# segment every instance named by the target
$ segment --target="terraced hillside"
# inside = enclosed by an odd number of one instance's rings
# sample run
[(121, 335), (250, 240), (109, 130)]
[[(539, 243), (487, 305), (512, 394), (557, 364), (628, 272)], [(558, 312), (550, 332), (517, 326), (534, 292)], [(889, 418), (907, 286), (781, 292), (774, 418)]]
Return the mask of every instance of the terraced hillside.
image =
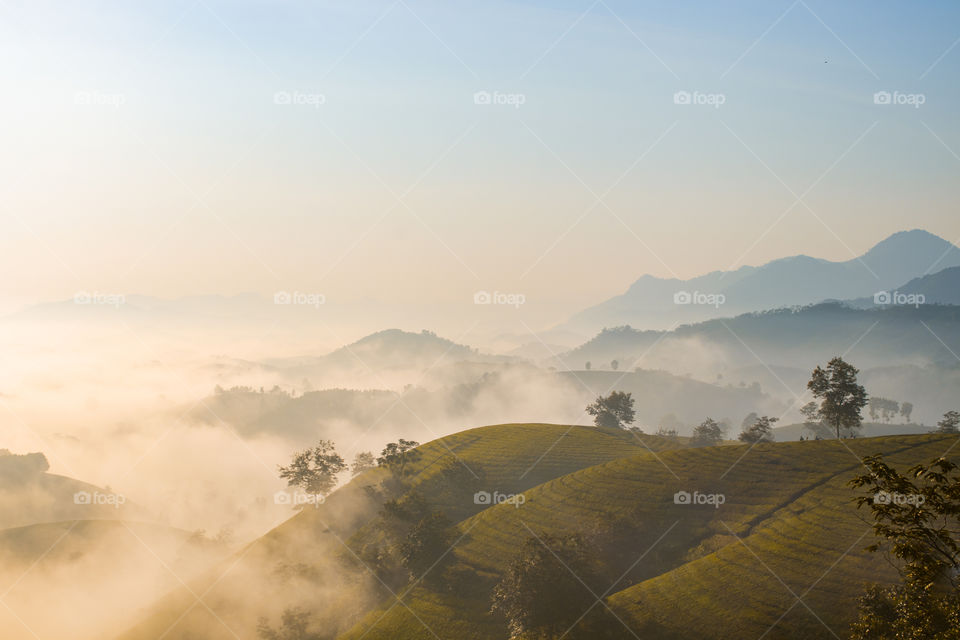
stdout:
[[(860, 469), (859, 456), (882, 452), (899, 467), (939, 457), (954, 441), (943, 436), (900, 436), (842, 442), (828, 441), (760, 445), (749, 451), (746, 445), (663, 452), (658, 458), (639, 456), (590, 467), (550, 481), (525, 493), (526, 501), (519, 509), (511, 505), (493, 506), (459, 524), (465, 536), (454, 552), (460, 566), (478, 576), (474, 590), (456, 596), (419, 585), (400, 601), (392, 596), (342, 638), (508, 638), (506, 627), (489, 612), (489, 592), (525, 538), (588, 528), (601, 517), (634, 515), (642, 524), (632, 550), (639, 569), (633, 586), (618, 581), (599, 593), (625, 623), (621, 637), (706, 638), (756, 637), (813, 638), (844, 636), (864, 581), (892, 580), (894, 571), (882, 558), (863, 552), (870, 528), (851, 504), (852, 493), (844, 484)], [(722, 506), (675, 504), (674, 493), (680, 491), (724, 495)]]
[[(861, 469), (860, 457), (883, 452), (891, 463), (904, 467), (931, 460), (949, 450), (954, 440), (947, 436), (913, 435), (837, 441), (816, 441), (690, 448), (687, 441), (590, 428), (549, 425), (502, 425), (466, 431), (420, 446), (421, 457), (413, 466), (412, 487), (456, 523), (457, 535), (446, 570), (456, 582), (425, 579), (397, 588), (384, 583), (372, 568), (376, 560), (365, 555), (366, 546), (381, 534), (377, 513), (383, 501), (365, 489), (388, 476), (382, 468), (365, 473), (335, 493), (321, 507), (303, 511), (206, 576), (160, 601), (123, 639), (253, 637), (259, 616), (278, 622), (282, 610), (295, 606), (311, 611), (326, 637), (346, 640), (424, 638), (504, 639), (509, 635), (504, 621), (490, 613), (491, 592), (524, 542), (532, 536), (578, 532), (591, 535), (621, 527), (619, 571), (594, 593), (622, 622), (611, 637), (694, 638), (766, 637), (779, 638), (843, 638), (864, 582), (893, 580), (894, 572), (884, 558), (863, 552), (871, 533), (845, 483)], [(473, 492), (523, 493), (522, 503), (475, 504)], [(697, 496), (722, 496), (721, 504), (697, 504)]]
[[(390, 472), (378, 468), (362, 474), (330, 496), (324, 504), (304, 510), (186, 588), (176, 590), (145, 614), (144, 620), (122, 636), (126, 639), (183, 638), (240, 638), (256, 626), (258, 616), (277, 617), (284, 607), (301, 604), (314, 610), (330, 611), (330, 626), (351, 626), (389, 594), (356, 556), (365, 541), (378, 535), (374, 522), (383, 500), (363, 489), (384, 480)], [(489, 506), (474, 502), (473, 492), (519, 493), (577, 470), (627, 457), (654, 458), (659, 452), (688, 445), (686, 438), (637, 437), (625, 431), (587, 427), (540, 424), (507, 424), (467, 430), (421, 445), (419, 459), (410, 465), (411, 485), (456, 522), (465, 520)], [(323, 580), (313, 578), (309, 567), (318, 567)]]

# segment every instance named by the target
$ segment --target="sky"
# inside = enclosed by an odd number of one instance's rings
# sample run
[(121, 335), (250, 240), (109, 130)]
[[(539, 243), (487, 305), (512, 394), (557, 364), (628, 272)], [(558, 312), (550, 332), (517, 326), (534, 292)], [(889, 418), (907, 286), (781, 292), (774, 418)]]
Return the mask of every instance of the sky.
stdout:
[(10, 0), (0, 4), (0, 118), (0, 225), (1, 311), (72, 296), (78, 290), (176, 296), (290, 290), (321, 293), (329, 301), (429, 307), (467, 300), (478, 290), (520, 293), (556, 319), (621, 292), (642, 274), (682, 278), (801, 253), (834, 260), (848, 260), (897, 230), (921, 227), (952, 241), (960, 240), (958, 93), (960, 6), (956, 2), (831, 2), (812, 0), (723, 3), (595, 0), (550, 2), (172, 0), (139, 2)]

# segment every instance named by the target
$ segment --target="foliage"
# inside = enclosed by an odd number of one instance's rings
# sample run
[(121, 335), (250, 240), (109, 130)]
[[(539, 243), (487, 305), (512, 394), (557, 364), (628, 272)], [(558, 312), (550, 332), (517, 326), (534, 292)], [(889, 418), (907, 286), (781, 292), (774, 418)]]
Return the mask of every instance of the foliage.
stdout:
[(403, 477), (408, 463), (414, 462), (420, 459), (420, 454), (415, 448), (419, 446), (418, 442), (411, 440), (406, 440), (401, 438), (396, 442), (392, 442), (386, 445), (377, 461), (378, 466), (385, 467), (399, 477)]
[(954, 434), (960, 433), (960, 412), (952, 410), (945, 413), (942, 419), (937, 424), (937, 433)]
[(430, 570), (429, 578), (433, 581), (439, 580), (452, 557), (448, 552), (458, 536), (455, 526), (441, 511), (433, 509), (423, 494), (417, 491), (412, 491), (401, 498), (387, 501), (381, 511), (384, 532), (391, 546), (384, 552), (396, 558), (407, 573), (407, 579), (421, 579)]
[(275, 630), (270, 626), (266, 618), (260, 618), (257, 627), (258, 636), (264, 640), (327, 640), (328, 636), (309, 631), (311, 613), (298, 607), (285, 609), (281, 616), (281, 626)]
[(512, 638), (547, 640), (561, 637), (574, 639), (581, 638), (607, 637), (598, 633), (598, 627), (608, 622), (602, 614), (605, 609), (594, 594), (599, 581), (591, 556), (591, 550), (582, 536), (575, 534), (561, 536), (544, 534), (527, 539), (500, 582), (493, 589), (492, 610), (505, 618)]
[(901, 403), (900, 413), (904, 418), (905, 422), (909, 422), (911, 417), (914, 406), (911, 402), (905, 402), (907, 401)]
[(890, 423), (900, 410), (900, 405), (897, 401), (875, 396), (869, 399), (867, 406), (871, 420), (875, 420), (881, 419), (885, 422)]
[(595, 402), (586, 407), (586, 412), (594, 417), (594, 421), (597, 426), (611, 428), (624, 428), (635, 421), (634, 402), (631, 393), (615, 391), (605, 398), (598, 396)]
[(779, 418), (773, 418), (766, 416), (756, 418), (756, 420), (750, 426), (746, 426), (739, 436), (740, 440), (749, 444), (753, 444), (761, 442), (770, 442), (774, 440), (774, 436), (772, 430), (773, 423), (777, 422)]
[(371, 452), (358, 452), (355, 456), (354, 461), (351, 467), (351, 473), (354, 477), (368, 470), (376, 467), (376, 460)]
[(337, 475), (347, 469), (347, 464), (335, 450), (334, 443), (329, 440), (321, 440), (317, 446), (294, 454), (291, 464), (285, 467), (279, 467), (281, 478), (287, 480), (289, 486), (298, 486), (308, 493), (326, 495), (337, 485)]
[(813, 372), (807, 387), (820, 402), (819, 414), (825, 422), (835, 429), (836, 438), (840, 438), (841, 429), (850, 430), (858, 429), (861, 425), (861, 411), (867, 401), (867, 395), (863, 386), (857, 384), (858, 369), (846, 362), (840, 356), (830, 360), (825, 370), (818, 366)]
[(718, 444), (722, 442), (724, 433), (721, 425), (711, 418), (708, 417), (704, 422), (694, 428), (691, 443), (696, 446), (710, 446)]
[(858, 507), (869, 506), (874, 520), (873, 531), (880, 541), (866, 548), (872, 552), (886, 547), (900, 563), (901, 584), (890, 588), (873, 586), (859, 599), (859, 616), (852, 628), (854, 640), (876, 638), (960, 640), (960, 497), (960, 476), (957, 465), (941, 457), (928, 465), (915, 465), (904, 475), (884, 463), (880, 455), (866, 457), (863, 461), (869, 472), (855, 477), (850, 484), (854, 487), (865, 487), (867, 495), (856, 498)]

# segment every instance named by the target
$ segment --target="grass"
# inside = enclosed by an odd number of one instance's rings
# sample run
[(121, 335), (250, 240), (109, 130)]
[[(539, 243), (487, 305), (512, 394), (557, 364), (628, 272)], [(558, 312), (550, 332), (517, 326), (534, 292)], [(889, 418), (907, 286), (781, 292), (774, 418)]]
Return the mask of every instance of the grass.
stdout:
[[(387, 477), (384, 469), (375, 469), (362, 474), (332, 494), (318, 509), (306, 509), (254, 542), (186, 588), (175, 590), (149, 610), (141, 621), (121, 637), (128, 640), (154, 638), (163, 633), (170, 637), (232, 638), (242, 629), (252, 629), (259, 614), (274, 614), (250, 584), (270, 585), (277, 599), (296, 600), (298, 593), (286, 593), (284, 585), (271, 585), (273, 571), (281, 564), (305, 563), (320, 566), (335, 562), (338, 575), (351, 584), (342, 588), (362, 600), (361, 593), (372, 588), (382, 596), (388, 596), (353, 555), (365, 541), (379, 534), (374, 523), (380, 504), (362, 489)], [(420, 460), (410, 464), (407, 473), (411, 484), (455, 521), (465, 520), (487, 507), (474, 503), (472, 491), (465, 493), (450, 486), (443, 469), (451, 467), (476, 490), (515, 494), (583, 468), (622, 458), (687, 446), (687, 438), (638, 437), (621, 430), (546, 424), (504, 424), (465, 430), (420, 446)], [(194, 595), (203, 593), (208, 609), (198, 605)], [(336, 608), (347, 613), (351, 604), (340, 599)], [(369, 608), (356, 611), (357, 619), (376, 606), (376, 601)]]
[[(640, 526), (628, 552), (640, 561), (634, 574), (611, 585), (603, 600), (626, 623), (622, 637), (727, 638), (731, 637), (810, 638), (844, 637), (864, 582), (891, 580), (895, 573), (882, 557), (863, 552), (872, 535), (845, 482), (862, 469), (859, 458), (882, 451), (898, 467), (926, 462), (946, 452), (954, 439), (932, 435), (905, 435), (844, 441), (794, 442), (690, 448), (687, 440), (633, 435), (622, 431), (540, 424), (510, 424), (472, 429), (420, 446), (421, 458), (410, 466), (410, 483), (456, 522), (462, 536), (452, 551), (454, 569), (470, 578), (452, 590), (439, 590), (424, 581), (394, 594), (376, 580), (356, 555), (364, 543), (380, 535), (376, 522), (379, 503), (362, 488), (384, 479), (384, 469), (367, 472), (333, 494), (319, 509), (307, 509), (257, 541), (191, 586), (192, 592), (204, 595), (202, 608), (187, 590), (178, 590), (157, 605), (123, 638), (187, 637), (228, 638), (250, 632), (260, 614), (275, 620), (283, 606), (302, 604), (323, 620), (339, 614), (326, 628), (345, 640), (438, 638), (499, 639), (508, 636), (503, 622), (489, 613), (490, 592), (529, 535), (590, 530), (599, 520), (631, 516)], [(296, 562), (324, 568), (320, 585), (286, 584), (271, 575), (279, 564)], [(524, 494), (524, 504), (477, 505), (471, 497), (475, 489)], [(724, 495), (722, 506), (674, 504), (677, 491)]]
[[(562, 476), (526, 492), (526, 503), (519, 509), (509, 505), (493, 506), (459, 524), (468, 534), (455, 551), (458, 562), (474, 571), (488, 589), (502, 573), (520, 544), (534, 531), (537, 535), (582, 529), (606, 511), (621, 515), (634, 512), (648, 525), (632, 551), (640, 559), (666, 530), (670, 532), (640, 564), (647, 577), (608, 596), (608, 603), (639, 636), (652, 628), (661, 637), (823, 637), (844, 636), (863, 582), (892, 579), (892, 569), (882, 558), (862, 551), (870, 536), (868, 526), (851, 504), (852, 495), (845, 482), (860, 469), (859, 456), (882, 451), (897, 465), (906, 466), (939, 456), (952, 441), (938, 436), (905, 436), (853, 441), (845, 444), (831, 441), (759, 445), (748, 452), (746, 445), (663, 452), (658, 460), (649, 455), (617, 460)], [(430, 592), (421, 585), (404, 600), (410, 610), (390, 598), (342, 638), (405, 638), (438, 637), (505, 638), (505, 627), (488, 613), (490, 591), (463, 598)], [(673, 504), (673, 493), (678, 490), (725, 494), (726, 503), (719, 507)], [(623, 637), (633, 637), (625, 627)]]

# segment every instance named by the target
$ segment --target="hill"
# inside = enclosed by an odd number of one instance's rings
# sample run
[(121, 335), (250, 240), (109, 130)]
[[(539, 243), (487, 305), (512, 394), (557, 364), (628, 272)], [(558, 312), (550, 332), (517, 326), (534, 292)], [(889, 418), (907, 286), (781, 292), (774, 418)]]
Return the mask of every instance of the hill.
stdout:
[[(628, 527), (621, 539), (622, 558), (643, 559), (630, 571), (612, 578), (606, 601), (640, 636), (725, 638), (769, 628), (771, 637), (789, 637), (799, 627), (811, 639), (833, 635), (790, 598), (790, 589), (804, 598), (830, 629), (843, 633), (864, 580), (890, 580), (893, 572), (883, 559), (861, 551), (867, 526), (852, 505), (853, 494), (844, 484), (860, 467), (861, 455), (883, 452), (899, 467), (927, 461), (947, 451), (953, 440), (943, 436), (902, 436), (831, 441), (737, 445), (690, 449), (686, 441), (589, 428), (548, 425), (503, 425), (465, 431), (421, 446), (411, 486), (455, 522), (460, 536), (452, 552), (451, 583), (418, 582), (408, 589), (393, 590), (374, 577), (375, 558), (366, 555), (370, 543), (383, 533), (376, 517), (379, 501), (367, 490), (387, 473), (380, 468), (364, 474), (333, 494), (318, 509), (306, 509), (189, 587), (212, 609), (200, 608), (187, 590), (179, 590), (157, 603), (143, 620), (121, 637), (127, 640), (153, 637), (167, 629), (171, 638), (227, 638), (254, 625), (259, 614), (276, 621), (285, 606), (306, 606), (332, 638), (448, 638), (490, 639), (507, 637), (504, 623), (489, 613), (490, 591), (532, 530), (536, 534), (598, 531), (613, 523)], [(677, 504), (673, 495), (682, 491), (724, 495), (722, 506)], [(475, 491), (523, 494), (522, 504), (476, 504)], [(741, 616), (718, 616), (715, 608), (731, 604)], [(772, 565), (789, 590), (766, 571)], [(689, 603), (681, 616), (677, 603)]]
[[(156, 604), (141, 622), (121, 637), (127, 640), (154, 638), (168, 628), (172, 638), (188, 637), (190, 633), (206, 638), (233, 638), (234, 629), (253, 628), (259, 615), (277, 618), (285, 606), (323, 602), (329, 603), (317, 614), (327, 620), (328, 629), (347, 628), (382, 598), (382, 586), (372, 577), (354, 551), (379, 534), (375, 524), (381, 501), (364, 489), (383, 479), (387, 472), (379, 468), (359, 476), (333, 494), (317, 509), (305, 509), (190, 586), (192, 593), (210, 592), (204, 599), (222, 620), (231, 620), (229, 629), (197, 603), (190, 591), (182, 588)], [(652, 452), (686, 446), (686, 440), (644, 436), (641, 441), (628, 432), (589, 427), (536, 424), (508, 424), (467, 430), (421, 445), (421, 459), (411, 465), (411, 485), (456, 521), (470, 517), (488, 506), (474, 502), (475, 491), (515, 494), (587, 466), (636, 455), (654, 457)], [(315, 567), (315, 571), (289, 576), (293, 567)], [(270, 595), (266, 595), (261, 585), (269, 585)]]
[(77, 519), (109, 519), (142, 517), (142, 511), (122, 497), (107, 489), (67, 477), (48, 473), (49, 464), (42, 452), (18, 455), (3, 449), (0, 453), (0, 529), (6, 529), (38, 523)]
[(134, 622), (139, 608), (147, 605), (184, 580), (190, 579), (225, 553), (224, 545), (188, 532), (154, 524), (113, 520), (75, 520), (40, 524), (0, 530), (0, 589), (7, 607), (0, 609), (0, 626), (4, 640), (67, 637), (83, 640), (109, 637)]
[(638, 427), (653, 433), (664, 416), (672, 413), (683, 425), (695, 425), (709, 415), (738, 422), (751, 411), (780, 415), (786, 404), (767, 395), (760, 388), (718, 386), (660, 371), (544, 371), (523, 363), (488, 363), (462, 362), (435, 368), (431, 377), (422, 381), (433, 388), (411, 387), (399, 393), (385, 390), (330, 389), (293, 396), (279, 390), (263, 392), (248, 388), (222, 390), (204, 400), (203, 405), (190, 413), (194, 420), (216, 425), (222, 419), (247, 438), (262, 434), (278, 435), (298, 445), (307, 445), (319, 436), (354, 442), (361, 434), (381, 440), (402, 437), (424, 440), (461, 429), (463, 425), (499, 423), (513, 416), (525, 419), (539, 418), (557, 422), (590, 421), (582, 409), (600, 394), (606, 395), (613, 389), (631, 392), (636, 402)]
[[(404, 597), (402, 607), (391, 596), (344, 635), (344, 639), (448, 637), (479, 639), (507, 637), (504, 625), (489, 612), (489, 592), (524, 539), (591, 528), (595, 522), (623, 517), (637, 523), (627, 557), (640, 563), (626, 578), (612, 577), (606, 602), (627, 624), (610, 637), (707, 638), (753, 637), (794, 638), (828, 638), (844, 634), (864, 581), (891, 581), (895, 574), (883, 558), (863, 552), (869, 528), (851, 504), (853, 494), (844, 484), (860, 467), (858, 456), (883, 451), (894, 464), (903, 467), (940, 456), (953, 440), (929, 435), (886, 438), (759, 445), (746, 456), (747, 445), (666, 451), (656, 460), (649, 457), (625, 458), (579, 471), (527, 491), (523, 507), (494, 506), (459, 524), (460, 531), (469, 533), (455, 550), (458, 566), (478, 580), (470, 591), (453, 594), (419, 585)], [(724, 495), (722, 506), (675, 504), (677, 490)], [(795, 605), (799, 594), (810, 607)]]
[[(886, 291), (891, 295), (890, 302), (895, 302), (892, 295), (907, 296), (922, 296), (923, 304), (960, 305), (960, 267), (950, 267), (935, 273), (927, 274), (913, 279), (892, 290)], [(882, 298), (870, 296), (848, 301), (848, 305), (860, 308), (867, 308), (885, 303)]]
[[(839, 300), (873, 296), (878, 291), (892, 291), (934, 268), (938, 270), (960, 266), (960, 250), (946, 240), (922, 230), (897, 232), (880, 242), (864, 254), (846, 261), (834, 262), (802, 255), (778, 259), (757, 267), (749, 266), (732, 271), (718, 271), (687, 280), (657, 278), (647, 275), (634, 282), (625, 293), (575, 314), (563, 328), (592, 334), (604, 328), (629, 324), (649, 328), (662, 328), (712, 318), (785, 307), (808, 305), (832, 299)], [(680, 292), (724, 295), (723, 304), (676, 304), (673, 296)]]
[(919, 421), (934, 422), (944, 411), (953, 409), (958, 362), (955, 354), (960, 353), (960, 307), (939, 305), (875, 307), (857, 310), (837, 301), (804, 307), (745, 314), (731, 318), (710, 320), (669, 331), (640, 331), (627, 326), (604, 330), (585, 344), (560, 356), (556, 364), (619, 361), (623, 368), (639, 361), (644, 367), (665, 369), (674, 373), (691, 372), (702, 380), (716, 380), (718, 384), (739, 386), (759, 382), (765, 391), (791, 402), (804, 391), (811, 369), (842, 353), (864, 373), (864, 381), (869, 380), (868, 392), (916, 403)]

